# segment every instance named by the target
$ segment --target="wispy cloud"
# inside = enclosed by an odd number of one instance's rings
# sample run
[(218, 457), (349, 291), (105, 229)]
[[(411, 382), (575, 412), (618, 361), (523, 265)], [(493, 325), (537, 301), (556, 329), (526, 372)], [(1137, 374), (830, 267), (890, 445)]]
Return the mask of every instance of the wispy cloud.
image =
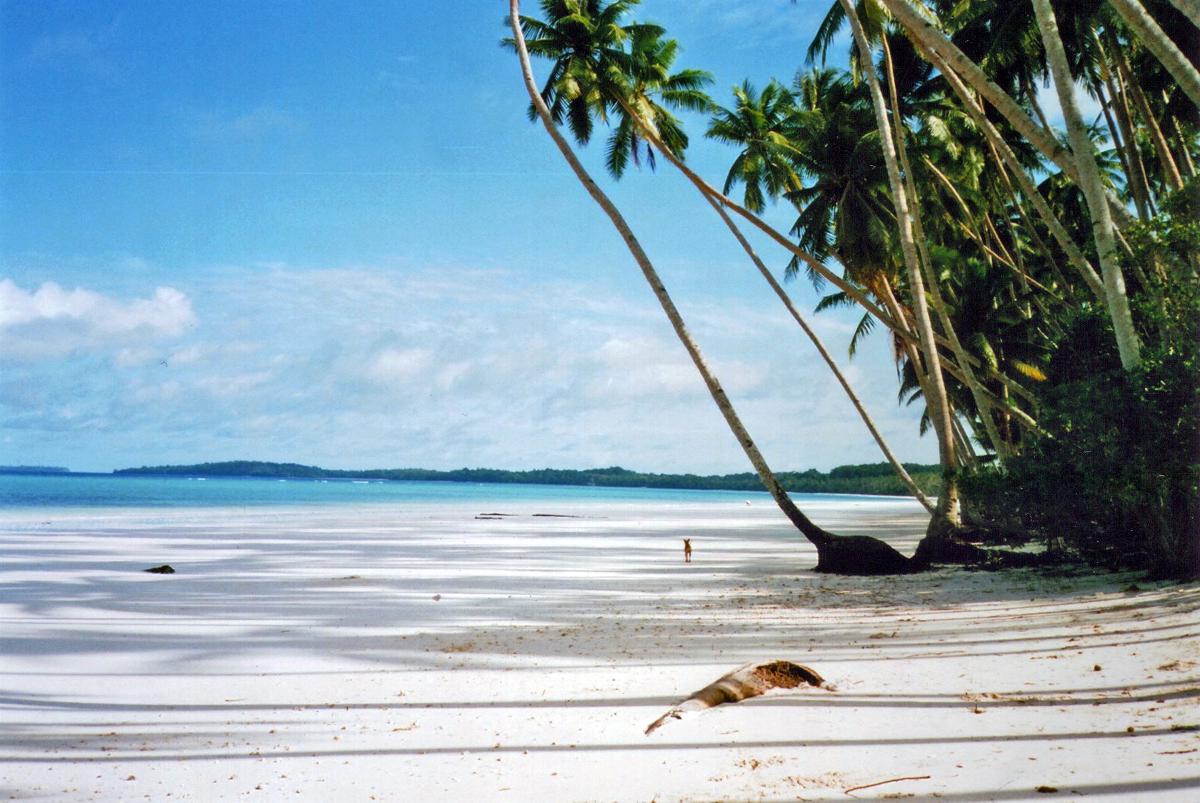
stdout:
[[(0, 355), (16, 358), (33, 359), (59, 357), (75, 351), (88, 351), (141, 345), (145, 341), (179, 336), (196, 321), (189, 299), (179, 290), (169, 287), (158, 287), (150, 297), (121, 300), (83, 288), (65, 289), (50, 281), (31, 291), (24, 290), (9, 279), (0, 280)], [(126, 347), (118, 351), (129, 363), (134, 352)]]
[[(530, 285), (514, 272), (460, 268), (403, 272), (369, 267), (319, 270), (279, 267), (212, 270), (202, 284), (122, 302), (89, 291), (48, 288), (31, 294), (6, 284), (8, 318), (61, 320), (71, 308), (76, 320), (96, 321), (71, 333), (75, 346), (96, 338), (82, 353), (60, 346), (18, 366), (0, 382), (0, 424), (33, 441), (43, 433), (71, 432), (78, 443), (103, 439), (116, 464), (204, 460), (243, 456), (345, 466), (582, 466), (621, 463), (645, 469), (715, 471), (741, 468), (745, 463), (688, 358), (653, 303), (638, 292), (632, 298), (582, 279)], [(797, 332), (782, 316), (763, 315), (736, 302), (720, 304), (679, 299), (694, 321), (713, 364), (765, 449), (788, 467), (873, 459), (870, 445), (855, 453), (853, 413)], [(878, 411), (885, 429), (905, 429), (911, 416), (886, 409)], [(144, 360), (152, 333), (165, 339), (162, 359)], [(825, 332), (839, 335), (839, 321), (817, 321)], [(104, 332), (143, 332), (141, 337), (98, 337)], [(859, 388), (876, 399), (893, 397), (869, 386)], [(889, 372), (868, 382), (895, 383)]]
[(30, 42), (24, 58), (25, 65), (32, 68), (63, 67), (78, 69), (94, 74), (112, 74), (118, 65), (114, 53), (120, 27), (119, 23), (115, 20), (106, 25), (83, 29), (62, 30), (37, 37)]

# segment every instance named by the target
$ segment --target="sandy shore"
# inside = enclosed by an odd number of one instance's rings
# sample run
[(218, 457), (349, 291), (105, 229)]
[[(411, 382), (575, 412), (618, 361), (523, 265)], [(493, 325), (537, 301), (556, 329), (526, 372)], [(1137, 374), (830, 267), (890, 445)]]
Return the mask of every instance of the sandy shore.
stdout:
[[(1130, 578), (946, 571), (889, 579), (831, 578), (810, 573), (816, 556), (772, 507), (740, 504), (616, 505), (278, 509), (0, 513), (0, 798), (46, 800), (589, 801), (931, 799), (962, 801), (1042, 799), (1200, 800), (1200, 586), (1166, 586)], [(648, 738), (643, 729), (679, 699), (742, 663), (776, 658), (809, 664), (838, 689), (786, 691), (670, 721)], [(843, 533), (873, 533), (910, 552), (924, 525), (919, 509), (901, 501), (820, 502), (813, 517)], [(693, 538), (695, 562), (682, 563), (681, 537)], [(173, 564), (175, 575), (144, 574), (141, 568)], [(910, 778), (848, 793), (845, 789), (903, 777)]]

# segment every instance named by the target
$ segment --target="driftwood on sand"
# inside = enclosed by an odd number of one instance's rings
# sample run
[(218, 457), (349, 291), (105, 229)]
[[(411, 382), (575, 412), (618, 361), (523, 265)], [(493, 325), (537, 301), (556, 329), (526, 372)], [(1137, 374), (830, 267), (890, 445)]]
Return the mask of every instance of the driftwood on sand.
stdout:
[(806, 666), (786, 661), (775, 661), (762, 664), (747, 664), (723, 676), (714, 682), (694, 693), (670, 709), (647, 727), (644, 734), (649, 735), (670, 718), (680, 719), (683, 713), (711, 708), (721, 704), (737, 702), (755, 697), (775, 688), (795, 688), (803, 684), (832, 690), (817, 672)]

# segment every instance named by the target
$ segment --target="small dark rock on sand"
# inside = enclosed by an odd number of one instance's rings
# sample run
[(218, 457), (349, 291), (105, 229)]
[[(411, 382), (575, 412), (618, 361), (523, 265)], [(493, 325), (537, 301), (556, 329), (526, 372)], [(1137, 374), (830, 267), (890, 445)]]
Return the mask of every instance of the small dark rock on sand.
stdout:
[(175, 574), (175, 569), (169, 565), (164, 564), (162, 565), (150, 568), (144, 570), (145, 572), (159, 574)]

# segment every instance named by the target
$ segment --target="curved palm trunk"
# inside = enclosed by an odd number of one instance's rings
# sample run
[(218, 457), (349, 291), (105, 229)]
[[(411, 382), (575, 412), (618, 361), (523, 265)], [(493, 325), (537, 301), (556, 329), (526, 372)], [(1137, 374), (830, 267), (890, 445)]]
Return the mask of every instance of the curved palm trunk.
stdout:
[(1141, 151), (1136, 141), (1135, 128), (1126, 79), (1121, 68), (1119, 55), (1120, 45), (1112, 31), (1105, 31), (1105, 38), (1108, 42), (1107, 48), (1101, 41), (1100, 37), (1096, 36), (1098, 51), (1105, 63), (1104, 79), (1111, 95), (1118, 125), (1124, 137), (1131, 168), (1135, 171), (1127, 176), (1132, 179), (1135, 192), (1140, 191), (1145, 203), (1146, 213), (1142, 218), (1147, 220), (1156, 214), (1153, 192), (1149, 182), (1148, 173)]
[(677, 169), (692, 183), (718, 215), (792, 317), (806, 334), (842, 387), (895, 473), (909, 491), (932, 515), (937, 509), (911, 477), (885, 441), (846, 378), (815, 332), (811, 329), (786, 292), (771, 273), (719, 201), (707, 192), (707, 185), (685, 167), (682, 161), (661, 138), (655, 128), (627, 104), (623, 104), (625, 112), (640, 130), (647, 142), (651, 144)]
[(996, 427), (990, 402), (985, 396), (946, 308), (928, 249), (912, 168), (907, 155), (904, 128), (890, 48), (885, 35), (882, 42), (896, 136), (895, 144), (903, 172), (907, 192), (912, 197), (912, 223), (920, 258), (930, 292), (930, 301), (963, 374), (994, 452), (1002, 459), (1007, 458), (1010, 454), (1007, 442), (1002, 439)]
[(589, 175), (555, 125), (534, 81), (528, 52), (520, 25), (519, 0), (510, 0), (510, 20), (526, 89), (543, 125), (582, 185), (610, 219), (630, 251), (705, 383), (713, 399), (764, 485), (786, 516), (818, 550), (818, 571), (855, 574), (885, 574), (909, 571), (914, 568), (909, 560), (881, 541), (865, 537), (836, 537), (816, 525), (796, 507), (778, 481), (739, 418), (719, 382), (705, 360), (647, 255), (619, 211)]
[(1118, 262), (1114, 229), (1090, 142), (1075, 100), (1074, 87), (1056, 21), (1049, 0), (1032, 0), (1066, 123), (1070, 142), (1082, 181), (1081, 185), (1089, 210), (1104, 284), (1106, 301), (1112, 320), (1122, 367), (1129, 371), (1140, 363), (1140, 346), (1133, 324), (1122, 273)]
[(909, 209), (903, 179), (900, 173), (885, 100), (874, 70), (870, 46), (851, 0), (839, 0), (851, 25), (869, 87), (895, 207), (900, 235), (902, 252), (908, 275), (910, 295), (925, 358), (931, 395), (926, 398), (934, 425), (939, 431), (938, 441), (940, 461), (946, 474), (935, 521), (940, 517), (954, 527), (960, 524), (960, 512), (956, 479), (958, 462), (951, 418), (952, 414), (928, 307), (922, 273), (913, 232), (913, 220)]
[[(1018, 132), (1062, 170), (1064, 174), (1080, 186), (1080, 173), (1069, 152), (1048, 132), (1040, 126), (1002, 89), (989, 79), (980, 67), (970, 59), (941, 32), (911, 5), (911, 0), (881, 0), (912, 39), (925, 50), (938, 53), (946, 64), (1000, 112)], [(1131, 222), (1132, 218), (1116, 196), (1106, 192), (1106, 198), (1113, 214), (1123, 223)]]
[[(802, 249), (765, 221), (714, 187), (693, 171), (684, 162), (678, 161), (674, 164), (694, 185), (725, 208), (735, 213), (790, 253), (796, 256), (813, 268), (815, 272), (844, 292), (891, 331), (907, 343), (916, 344), (920, 342), (919, 336), (908, 328), (903, 319), (884, 311), (867, 297), (862, 290), (849, 283), (832, 271), (813, 255)], [(1035, 400), (1030, 393), (1007, 376), (984, 365), (975, 357), (967, 355), (971, 365), (987, 372), (990, 378), (1009, 388), (1012, 392), (1031, 402)], [(643, 129), (647, 140), (665, 154), (669, 151), (652, 131)], [(949, 348), (949, 342), (943, 337), (935, 333), (935, 342)], [(1037, 425), (1026, 417), (1026, 421), (1033, 427)]]
[[(818, 336), (795, 307), (790, 298), (762, 261), (720, 203), (701, 191), (704, 198), (712, 206), (772, 289), (807, 336), (838, 381), (897, 476), (913, 496), (932, 514), (936, 513), (936, 508), (912, 478), (887, 444), (852, 387)], [(668, 151), (663, 152), (672, 163), (676, 158)]]
[[(1126, 181), (1126, 186), (1130, 191), (1139, 217), (1144, 221), (1150, 219), (1149, 206), (1149, 194), (1135, 170), (1141, 164), (1136, 159), (1128, 134), (1128, 129), (1121, 120), (1112, 82), (1111, 71), (1106, 64), (1102, 64), (1102, 82), (1094, 83), (1093, 90), (1099, 101), (1114, 148), (1118, 155)], [(1099, 46), (1099, 37), (1094, 35), (1095, 40)]]
[(1109, 0), (1109, 5), (1113, 7), (1123, 20), (1137, 35), (1139, 39), (1156, 57), (1177, 81), (1180, 88), (1200, 107), (1200, 74), (1187, 58), (1137, 0)]

